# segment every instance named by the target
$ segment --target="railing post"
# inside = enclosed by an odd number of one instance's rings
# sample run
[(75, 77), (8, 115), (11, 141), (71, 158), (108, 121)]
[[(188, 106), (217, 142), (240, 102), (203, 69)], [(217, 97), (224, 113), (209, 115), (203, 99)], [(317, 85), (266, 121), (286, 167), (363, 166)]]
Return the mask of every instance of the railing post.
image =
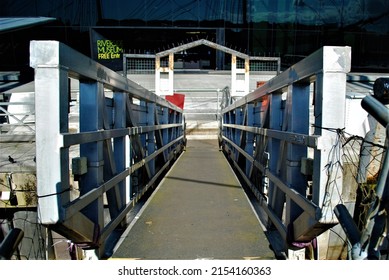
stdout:
[[(245, 109), (241, 108), (236, 108), (235, 111), (235, 124), (238, 125), (242, 125), (243, 123), (244, 117), (243, 110)], [(235, 129), (234, 132), (234, 142), (237, 146), (241, 147), (241, 139), (242, 131), (239, 129)], [(235, 156), (234, 154), (235, 161), (238, 161), (239, 157), (239, 151), (235, 149)]]
[(161, 71), (162, 71), (160, 63), (161, 63), (160, 57), (158, 56), (156, 56), (155, 59), (155, 92), (157, 95), (161, 95), (161, 88), (160, 90), (161, 84)]
[[(319, 73), (317, 77), (315, 95), (315, 135), (320, 135), (319, 147), (315, 151), (314, 156), (313, 183), (313, 195), (312, 199), (322, 210), (322, 222), (333, 222), (335, 217), (333, 211), (336, 205), (340, 203), (341, 199), (342, 189), (343, 173), (341, 169), (342, 159), (340, 152), (341, 144), (336, 129), (344, 129), (345, 121), (346, 72), (327, 72), (324, 68), (323, 73)], [(327, 170), (328, 176), (322, 176), (327, 173), (323, 170)]]
[[(246, 139), (245, 150), (249, 155), (253, 156), (254, 148), (254, 134), (250, 132), (245, 132), (246, 134)], [(254, 126), (254, 116), (255, 118), (254, 111), (254, 105), (252, 104), (247, 104), (247, 113), (246, 111), (247, 117), (247, 126), (251, 127)], [(251, 168), (252, 162), (247, 159), (246, 160), (246, 176), (249, 176)]]
[[(269, 96), (269, 129), (280, 130), (282, 122), (282, 117), (280, 109), (281, 109), (282, 97), (282, 93), (274, 93)], [(272, 210), (273, 210), (277, 217), (281, 219), (285, 200), (285, 194), (278, 188), (274, 182), (270, 181), (269, 184), (269, 203)], [(279, 174), (281, 170), (278, 170), (278, 156), (280, 152), (280, 146), (281, 140), (274, 138), (270, 138), (268, 144), (268, 151), (270, 156), (269, 161), (269, 171), (274, 174)]]
[(249, 58), (246, 58), (244, 61), (244, 95), (248, 94), (249, 92), (250, 86), (250, 62)]
[[(168, 124), (169, 122), (169, 118), (168, 109), (164, 108), (162, 109), (161, 124)], [(163, 129), (161, 133), (162, 135), (162, 144), (163, 146), (169, 143), (169, 129)], [(168, 158), (169, 151), (172, 149), (170, 148), (166, 150), (165, 149), (164, 154), (165, 160), (169, 159)]]
[[(288, 87), (288, 97), (286, 106), (287, 106), (288, 117), (286, 118), (288, 121), (288, 131), (307, 135), (309, 134), (309, 108), (310, 86), (309, 84), (302, 83), (300, 84), (293, 84)], [(289, 143), (287, 145), (286, 164), (287, 162), (286, 171), (286, 178), (291, 187), (305, 197), (307, 188), (307, 179), (301, 172), (301, 159), (307, 156), (307, 148), (306, 146)], [(286, 224), (288, 225), (294, 221), (303, 211), (298, 205), (289, 199), (287, 199)]]
[[(229, 111), (225, 114), (224, 123), (227, 124), (234, 124), (234, 120), (233, 115), (234, 117), (234, 111), (232, 110), (230, 111)], [(224, 128), (225, 132), (225, 136), (229, 139), (234, 139), (233, 136), (233, 131), (234, 129), (230, 127), (226, 127), (228, 128)]]
[[(36, 117), (36, 152), (37, 172), (37, 181), (39, 185), (37, 192), (39, 199), (38, 211), (40, 220), (43, 224), (56, 224), (64, 219), (61, 205), (68, 203), (70, 199), (69, 182), (69, 161), (68, 156), (69, 152), (69, 148), (62, 148), (63, 139), (61, 133), (68, 132), (68, 111), (69, 97), (68, 78), (67, 71), (60, 67), (53, 67), (50, 65), (36, 65), (35, 72), (35, 95)], [(34, 58), (40, 62), (42, 53), (48, 56), (47, 52), (56, 52), (50, 46), (48, 50), (41, 51), (41, 46), (33, 46), (31, 51)]]
[[(351, 51), (347, 48), (324, 47), (322, 52), (323, 58), (323, 70), (316, 75), (315, 102), (315, 110), (314, 114), (315, 120), (315, 135), (320, 135), (317, 148), (314, 152), (313, 179), (312, 192), (312, 201), (320, 207), (322, 215), (320, 219), (320, 223), (329, 225), (338, 223), (338, 221), (334, 212), (336, 205), (342, 202), (343, 186), (342, 153), (342, 145), (340, 139), (340, 134), (345, 125), (346, 79), (346, 75), (350, 71), (351, 63)], [(330, 246), (321, 246), (322, 241), (328, 245), (329, 241), (326, 238), (330, 232), (326, 235), (321, 235), (318, 239), (319, 246), (323, 248), (320, 252), (320, 257), (326, 256)], [(331, 243), (331, 246), (341, 246), (341, 239)]]
[[(147, 103), (147, 115), (146, 117), (148, 126), (152, 126), (155, 125), (155, 121), (156, 107), (155, 103)], [(155, 133), (156, 132), (152, 131), (147, 133), (147, 147), (148, 155), (150, 155), (154, 153), (156, 149), (155, 138)], [(150, 171), (153, 177), (155, 174), (155, 160), (153, 159), (148, 163), (149, 165)]]
[[(122, 137), (118, 137), (113, 139), (114, 150), (113, 150), (117, 172), (118, 173), (123, 171), (130, 166), (127, 158), (129, 145), (128, 144), (129, 136), (124, 136)], [(114, 107), (114, 129), (126, 128), (126, 94), (123, 92), (117, 92), (117, 91), (113, 93)], [(130, 197), (130, 189), (129, 180), (130, 176), (128, 176), (126, 181), (123, 181), (118, 184), (120, 195), (121, 200), (119, 208), (123, 208), (129, 201)]]
[(236, 96), (237, 88), (237, 59), (236, 55), (231, 55), (231, 94), (232, 96)]
[[(98, 131), (103, 129), (104, 99), (104, 91), (103, 84), (99, 82), (80, 81), (80, 94), (79, 98), (80, 102), (80, 132)], [(103, 143), (102, 141), (80, 144), (80, 157), (87, 157), (88, 172), (80, 177), (80, 196), (96, 188), (104, 182), (103, 173), (104, 162), (103, 151)], [(103, 209), (103, 198), (101, 197), (83, 209), (82, 213), (86, 216), (102, 229), (104, 225)]]
[(168, 94), (172, 95), (174, 92), (174, 53), (170, 53), (169, 55), (168, 68)]

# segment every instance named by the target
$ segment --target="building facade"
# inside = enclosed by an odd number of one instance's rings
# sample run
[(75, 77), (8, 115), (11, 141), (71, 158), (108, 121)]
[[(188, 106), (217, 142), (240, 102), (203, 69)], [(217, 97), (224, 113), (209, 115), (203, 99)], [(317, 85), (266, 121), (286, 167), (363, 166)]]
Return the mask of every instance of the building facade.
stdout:
[[(281, 56), (282, 67), (286, 68), (324, 45), (352, 46), (352, 71), (386, 72), (389, 66), (389, 1), (385, 0), (179, 0), (33, 0), (2, 0), (0, 17), (48, 17), (56, 19), (44, 25), (8, 32), (0, 32), (0, 69), (24, 66), (27, 62), (29, 40), (59, 40), (110, 67), (121, 69), (121, 53), (156, 53), (184, 43), (203, 38), (250, 55), (261, 56)], [(195, 62), (199, 60), (210, 61), (201, 67), (215, 69), (228, 69), (228, 60), (218, 56), (215, 51), (205, 47), (199, 47), (188, 53), (179, 54), (175, 58)]]

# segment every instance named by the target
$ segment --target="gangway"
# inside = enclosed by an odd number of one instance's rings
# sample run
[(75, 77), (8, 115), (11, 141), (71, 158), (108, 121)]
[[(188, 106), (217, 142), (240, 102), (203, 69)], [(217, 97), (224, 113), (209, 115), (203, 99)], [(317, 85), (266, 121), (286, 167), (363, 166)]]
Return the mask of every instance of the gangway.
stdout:
[[(345, 164), (343, 138), (346, 127), (346, 83), (351, 64), (351, 49), (347, 47), (324, 47), (248, 94), (236, 100), (225, 94), (220, 111), (220, 133), (218, 142), (187, 142), (183, 110), (139, 85), (56, 41), (32, 41), (30, 47), (31, 56), (30, 63), (35, 70), (35, 125), (37, 181), (36, 206), (40, 224), (47, 229), (47, 248), (53, 248), (50, 231), (60, 233), (73, 245), (102, 259), (109, 257), (157, 259), (166, 258), (271, 258), (282, 256), (289, 258), (305, 258), (307, 250), (312, 250), (314, 259), (339, 258), (346, 242), (341, 238), (330, 238), (343, 235), (333, 208), (342, 203), (350, 212), (354, 205), (349, 193), (353, 192), (345, 182)], [(77, 102), (71, 103), (70, 83), (76, 81), (80, 93)], [(150, 198), (139, 213), (133, 212), (141, 199), (151, 194)], [(163, 249), (161, 239), (169, 246), (180, 244), (175, 252)], [(48, 251), (47, 259), (55, 258), (55, 252)], [(78, 109), (79, 119), (70, 113)], [(73, 120), (79, 126), (70, 127)], [(217, 235), (218, 239), (208, 237)]]
[(245, 193), (223, 154), (219, 150), (217, 139), (207, 140), (188, 140), (186, 150), (167, 174), (152, 196), (123, 236), (111, 258), (150, 259), (184, 259), (188, 260), (201, 259), (274, 259), (275, 256), (266, 237), (263, 226), (253, 210)]

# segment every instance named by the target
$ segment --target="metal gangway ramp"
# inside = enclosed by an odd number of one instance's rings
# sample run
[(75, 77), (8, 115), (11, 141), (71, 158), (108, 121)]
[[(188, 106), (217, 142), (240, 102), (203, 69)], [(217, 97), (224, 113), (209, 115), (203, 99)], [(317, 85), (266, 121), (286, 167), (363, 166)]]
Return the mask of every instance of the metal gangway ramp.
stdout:
[[(211, 141), (187, 140), (184, 110), (135, 82), (56, 41), (32, 41), (30, 45), (30, 66), (34, 68), (34, 93), (35, 133), (27, 138), (35, 140), (36, 156), (36, 188), (35, 192), (14, 189), (21, 194), (33, 194), (28, 208), (36, 211), (37, 221), (45, 230), (41, 240), (45, 240), (47, 259), (56, 259), (53, 233), (60, 234), (83, 253), (90, 252), (99, 259), (275, 259), (342, 259), (350, 252), (349, 244), (337, 216), (346, 221), (344, 217), (356, 207), (355, 192), (378, 172), (371, 173), (366, 163), (370, 162), (370, 155), (365, 153), (361, 161), (353, 150), (370, 151), (382, 155), (387, 148), (383, 144), (364, 147), (360, 140), (385, 129), (371, 119), (369, 132), (359, 137), (348, 137), (347, 130), (368, 116), (360, 107), (361, 100), (346, 98), (346, 86), (351, 64), (351, 48), (326, 46), (271, 79), (255, 90), (239, 99), (223, 94), (222, 106), (216, 118), (219, 122), (219, 138)], [(18, 211), (18, 203), (9, 201), (6, 211)], [(0, 248), (12, 253), (16, 241)], [(353, 148), (348, 144), (354, 139), (358, 140)], [(387, 125), (387, 110), (382, 109), (383, 114)], [(17, 232), (13, 235), (18, 241), (22, 235)], [(77, 97), (73, 89), (74, 82), (77, 88)]]
[(164, 178), (154, 193), (119, 242), (111, 258), (153, 259), (274, 259), (275, 257), (258, 218), (250, 204), (246, 195), (225, 157), (219, 149), (218, 142), (215, 138), (210, 140), (189, 140), (185, 151)]

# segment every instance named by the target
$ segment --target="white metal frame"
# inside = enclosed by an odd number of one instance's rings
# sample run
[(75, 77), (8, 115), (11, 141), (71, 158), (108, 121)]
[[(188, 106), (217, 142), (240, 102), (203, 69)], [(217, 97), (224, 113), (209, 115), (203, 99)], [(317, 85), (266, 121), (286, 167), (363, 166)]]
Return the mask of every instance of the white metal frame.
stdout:
[[(202, 45), (210, 47), (231, 55), (231, 95), (234, 97), (241, 97), (249, 93), (249, 86), (250, 60), (261, 61), (265, 61), (267, 62), (272, 61), (278, 63), (278, 72), (280, 68), (280, 58), (274, 57), (251, 57), (248, 55), (204, 39), (200, 39), (186, 44), (183, 44), (168, 50), (160, 52), (156, 54), (155, 73), (155, 91), (157, 95), (172, 95), (174, 92), (174, 53), (180, 52), (192, 48)], [(167, 81), (168, 86), (166, 90), (161, 90), (161, 74), (166, 72), (168, 76)], [(167, 56), (169, 57), (168, 67), (161, 67), (160, 59)], [(237, 59), (244, 59), (244, 68), (239, 68), (237, 64)], [(238, 75), (244, 75), (243, 85), (238, 84)]]
[[(238, 100), (222, 110), (222, 134), (220, 138), (221, 145), (242, 177), (257, 197), (268, 218), (268, 229), (275, 228), (282, 238), (285, 248), (296, 242), (310, 242), (328, 229), (338, 223), (333, 211), (334, 207), (341, 201), (343, 173), (339, 172), (331, 172), (330, 168), (341, 167), (342, 159), (339, 153), (340, 146), (336, 130), (344, 128), (345, 123), (346, 76), (351, 67), (351, 47), (325, 46), (272, 79), (258, 89)], [(311, 199), (307, 194), (307, 175), (312, 177), (312, 188)], [(313, 162), (312, 172), (302, 170), (310, 167), (309, 162)]]
[[(136, 202), (158, 179), (183, 149), (185, 142), (183, 113), (181, 109), (135, 83), (57, 41), (32, 41), (30, 45), (30, 64), (35, 70), (36, 148), (38, 211), (40, 222), (58, 232), (71, 241), (87, 248), (96, 248), (99, 258), (105, 254), (106, 243), (111, 234), (126, 221), (126, 216)], [(69, 130), (69, 78), (79, 79), (79, 132), (73, 134)], [(72, 189), (70, 178), (74, 175), (79, 187), (79, 194), (76, 198), (70, 196)], [(79, 146), (79, 157), (71, 158), (70, 149)], [(70, 170), (71, 162), (82, 166), (75, 172)], [(107, 89), (112, 93), (112, 97), (105, 96)]]

